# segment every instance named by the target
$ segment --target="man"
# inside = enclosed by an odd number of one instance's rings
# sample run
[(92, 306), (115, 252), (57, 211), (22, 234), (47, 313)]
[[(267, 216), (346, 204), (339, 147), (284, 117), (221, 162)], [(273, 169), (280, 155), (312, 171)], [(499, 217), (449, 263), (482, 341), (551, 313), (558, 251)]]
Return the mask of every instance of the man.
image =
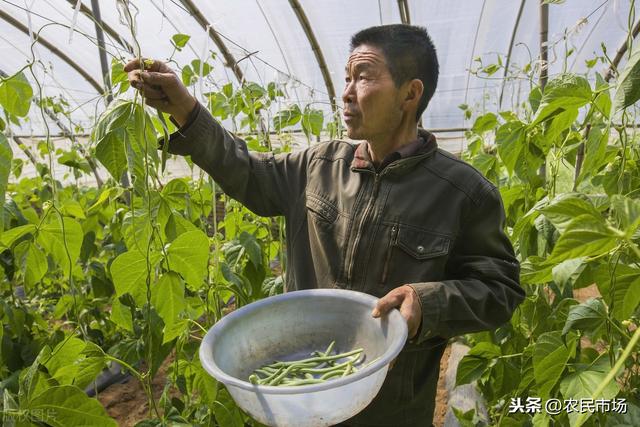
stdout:
[(408, 322), (409, 339), (376, 398), (367, 408), (344, 424), (350, 426), (431, 426), (440, 360), (449, 337), (497, 327), (508, 321), (515, 307), (525, 298), (519, 283), (519, 265), (503, 229), (504, 212), (498, 190), (475, 169), (438, 148), (434, 136), (416, 125), (436, 89), (438, 66), (435, 49), (425, 29), (404, 24), (368, 28), (353, 36), (346, 71), (343, 115), (349, 138), (364, 141), (358, 145), (340, 141), (318, 144), (303, 151), (279, 155), (248, 153), (245, 142), (227, 132), (193, 99), (172, 70), (156, 61), (149, 72), (139, 72), (137, 60), (124, 67), (133, 85), (144, 93), (148, 104), (168, 112), (182, 128), (170, 138), (169, 152), (191, 156), (192, 160), (211, 175), (226, 193), (261, 216), (285, 215), (287, 226), (287, 290), (326, 287), (353, 289), (381, 297), (372, 315), (377, 318), (396, 306)]

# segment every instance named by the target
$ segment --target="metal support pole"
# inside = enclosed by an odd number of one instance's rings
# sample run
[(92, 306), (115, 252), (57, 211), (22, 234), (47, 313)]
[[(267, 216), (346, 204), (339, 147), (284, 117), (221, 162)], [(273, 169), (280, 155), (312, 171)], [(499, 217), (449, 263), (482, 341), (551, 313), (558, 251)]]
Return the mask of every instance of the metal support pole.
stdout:
[[(540, 0), (540, 68), (540, 87), (543, 93), (548, 79), (548, 29), (549, 7), (543, 0)], [(546, 158), (545, 161), (540, 168), (539, 175), (546, 183)]]
[(541, 4), (540, 5), (540, 58), (541, 62), (540, 81), (541, 90), (544, 91), (548, 78), (548, 28), (549, 8), (548, 4), (544, 3), (543, 0), (540, 0)]
[(107, 59), (105, 47), (104, 34), (101, 25), (102, 20), (101, 19), (100, 9), (98, 0), (91, 0), (92, 11), (95, 18), (94, 24), (98, 43), (100, 61), (106, 96), (107, 105), (113, 100), (112, 89), (110, 78), (110, 71)]

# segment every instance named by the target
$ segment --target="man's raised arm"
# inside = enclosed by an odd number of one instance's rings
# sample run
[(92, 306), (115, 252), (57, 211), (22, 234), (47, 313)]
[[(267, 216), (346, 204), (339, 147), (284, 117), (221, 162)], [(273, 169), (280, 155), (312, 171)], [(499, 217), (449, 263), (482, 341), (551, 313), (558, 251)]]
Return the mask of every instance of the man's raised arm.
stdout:
[(161, 61), (146, 64), (142, 72), (139, 60), (132, 60), (124, 68), (133, 87), (139, 90), (145, 98), (147, 104), (171, 115), (173, 119), (180, 129), (170, 136), (168, 149), (169, 153), (192, 157), (192, 161), (208, 173), (220, 186), (225, 193), (242, 203), (255, 213), (264, 216), (287, 215), (289, 209), (304, 189), (306, 181), (306, 166), (309, 154), (307, 150), (295, 153), (279, 154), (249, 152), (245, 141), (233, 135), (222, 127), (207, 110), (194, 99), (174, 71)]

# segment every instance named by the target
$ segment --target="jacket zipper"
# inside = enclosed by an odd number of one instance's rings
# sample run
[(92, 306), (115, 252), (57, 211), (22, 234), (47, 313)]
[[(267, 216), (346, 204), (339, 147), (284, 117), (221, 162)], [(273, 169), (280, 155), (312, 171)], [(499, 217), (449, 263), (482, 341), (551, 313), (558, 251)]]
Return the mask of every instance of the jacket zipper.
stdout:
[(383, 271), (381, 282), (383, 284), (386, 282), (391, 255), (393, 249), (393, 245), (397, 234), (398, 226), (394, 224), (391, 231), (391, 236), (388, 247), (387, 254), (384, 266)]
[(367, 205), (356, 230), (355, 231), (355, 238), (353, 247), (351, 253), (350, 259), (351, 261), (348, 266), (347, 282), (351, 288), (352, 285), (353, 269), (355, 262), (355, 256), (360, 239), (361, 232), (366, 220), (368, 219), (368, 217), (377, 197), (378, 192), (380, 184), (380, 175), (375, 172), (374, 177), (373, 190), (372, 195)]

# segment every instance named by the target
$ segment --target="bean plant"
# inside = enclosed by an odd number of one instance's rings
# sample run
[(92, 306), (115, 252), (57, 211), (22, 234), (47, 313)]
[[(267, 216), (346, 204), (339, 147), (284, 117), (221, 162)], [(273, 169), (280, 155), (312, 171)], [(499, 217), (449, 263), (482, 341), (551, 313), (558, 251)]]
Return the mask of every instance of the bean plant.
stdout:
[[(99, 402), (85, 393), (105, 367), (115, 364), (139, 382), (148, 398), (149, 416), (137, 425), (208, 425), (230, 426), (259, 425), (239, 410), (224, 387), (204, 371), (198, 359), (198, 348), (204, 333), (228, 311), (282, 291), (285, 262), (283, 218), (261, 218), (221, 193), (215, 182), (186, 159), (197, 179), (167, 177), (165, 171), (166, 152), (158, 151), (158, 141), (176, 130), (166, 116), (146, 106), (143, 99), (129, 88), (123, 58), (112, 58), (111, 77), (115, 98), (92, 126), (90, 142), (80, 144), (73, 134), (84, 130), (80, 127), (66, 128), (75, 149), (67, 151), (55, 147), (47, 126), (47, 136), (34, 149), (14, 139), (38, 173), (35, 178), (20, 177), (24, 162), (14, 158), (8, 138), (14, 138), (10, 128), (23, 122), (34, 109), (47, 125), (73, 122), (65, 98), (45, 98), (34, 70), (40, 64), (35, 56), (23, 69), (0, 80), (0, 208), (0, 263), (2, 278), (0, 308), (0, 385), (3, 425), (116, 425)], [(286, 96), (277, 83), (242, 82), (237, 88), (229, 84), (204, 94), (202, 103), (220, 121), (231, 121), (237, 130), (246, 132), (250, 150), (290, 150), (288, 144), (272, 148), (269, 135), (273, 129), (285, 138), (288, 131), (299, 123), (308, 138), (318, 137), (323, 129), (323, 112), (308, 106), (290, 105), (271, 118), (271, 107)], [(183, 66), (168, 58), (179, 69), (185, 85), (192, 88), (211, 73), (213, 64), (198, 58)], [(63, 184), (54, 174), (56, 162), (68, 166), (74, 179), (92, 174), (98, 187)], [(152, 382), (163, 362), (167, 367), (166, 387), (160, 398), (152, 393)], [(171, 39), (177, 51), (185, 47), (190, 36), (178, 33)], [(135, 23), (124, 0), (121, 11), (135, 38)], [(95, 167), (96, 159), (110, 176), (105, 182)], [(135, 43), (135, 56), (141, 57), (140, 47)]]
[[(521, 283), (527, 292), (527, 298), (516, 310), (510, 322), (496, 330), (467, 336), (471, 349), (457, 368), (456, 385), (476, 383), (486, 401), (489, 419), (483, 419), (476, 410), (454, 410), (463, 425), (540, 426), (599, 426), (638, 425), (640, 421), (639, 387), (640, 335), (640, 150), (635, 103), (640, 99), (640, 48), (630, 46), (625, 67), (610, 81), (594, 70), (596, 63), (612, 66), (605, 49), (602, 55), (586, 62), (590, 71), (582, 75), (566, 73), (552, 76), (544, 88), (536, 81), (534, 67), (525, 67), (518, 77), (530, 81), (531, 88), (528, 98), (513, 111), (478, 114), (466, 136), (469, 146), (462, 156), (499, 187), (507, 217), (506, 227), (521, 264)], [(562, 410), (557, 413), (547, 413), (545, 401), (556, 399), (563, 403), (588, 399), (610, 401), (615, 398), (626, 400), (627, 412)], [(529, 398), (540, 398), (543, 406), (539, 411), (512, 410), (512, 402), (524, 402)], [(491, 75), (503, 67), (500, 62), (491, 66), (482, 64), (476, 71), (480, 77)], [(575, 294), (588, 287), (597, 288), (596, 296), (580, 302)], [(470, 118), (473, 108), (465, 105), (461, 107)]]

